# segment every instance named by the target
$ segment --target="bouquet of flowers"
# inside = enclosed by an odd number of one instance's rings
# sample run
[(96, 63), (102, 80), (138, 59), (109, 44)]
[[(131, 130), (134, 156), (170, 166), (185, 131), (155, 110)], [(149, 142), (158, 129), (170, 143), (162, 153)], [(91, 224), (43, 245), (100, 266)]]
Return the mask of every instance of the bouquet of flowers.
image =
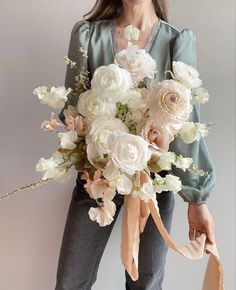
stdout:
[[(153, 78), (157, 70), (155, 61), (145, 50), (133, 45), (132, 41), (138, 38), (139, 30), (129, 25), (125, 30), (125, 36), (128, 41), (128, 47), (115, 55), (114, 63), (104, 66), (98, 67), (95, 71), (90, 84), (86, 83), (84, 73), (79, 78), (82, 89), (78, 97), (78, 101), (76, 106), (69, 105), (64, 111), (65, 121), (65, 130), (57, 134), (60, 140), (59, 148), (52, 155), (49, 159), (40, 158), (35, 169), (43, 173), (43, 180), (52, 179), (65, 183), (69, 177), (69, 170), (72, 166), (79, 171), (83, 171), (81, 178), (86, 180), (85, 188), (91, 198), (95, 199), (98, 204), (97, 208), (91, 207), (89, 211), (90, 218), (97, 221), (101, 227), (111, 223), (116, 210), (115, 204), (112, 200), (116, 194), (129, 195), (140, 198), (146, 202), (152, 199), (159, 192), (170, 190), (176, 193), (181, 190), (181, 181), (179, 177), (169, 174), (162, 178), (158, 173), (163, 170), (169, 170), (173, 164), (183, 170), (191, 170), (199, 174), (208, 174), (194, 166), (192, 158), (179, 156), (168, 150), (170, 142), (174, 140), (175, 136), (179, 136), (187, 143), (194, 142), (207, 135), (210, 124), (187, 122), (192, 109), (192, 102), (195, 101), (203, 103), (207, 101), (209, 96), (206, 90), (201, 87), (202, 82), (196, 69), (180, 61), (173, 61), (173, 72), (170, 71), (172, 78), (159, 82)], [(63, 87), (51, 87), (41, 86), (33, 90), (41, 102), (53, 108), (63, 108), (72, 89)], [(46, 131), (54, 131), (59, 124), (52, 113), (51, 120), (42, 122), (42, 128)], [(66, 56), (66, 62), (73, 70), (76, 65)], [(86, 53), (81, 47), (82, 56), (86, 57)], [(143, 82), (147, 78), (147, 85)]]
[[(155, 78), (157, 71), (156, 63), (149, 53), (132, 43), (139, 38), (139, 30), (131, 25), (125, 28), (124, 34), (128, 44), (126, 49), (122, 50), (115, 55), (114, 63), (96, 68), (90, 83), (88, 79), (88, 71), (81, 70), (75, 79), (76, 92), (61, 86), (57, 87), (41, 86), (34, 89), (33, 94), (37, 96), (40, 102), (54, 109), (63, 109), (64, 119), (64, 124), (55, 120), (55, 113), (51, 113), (50, 119), (42, 122), (41, 127), (44, 131), (57, 133), (59, 140), (59, 146), (48, 159), (40, 158), (36, 165), (36, 170), (43, 173), (42, 181), (27, 186), (23, 188), (36, 186), (52, 179), (62, 183), (69, 181), (71, 168), (81, 172), (81, 179), (85, 180), (84, 186), (90, 197), (96, 201), (98, 207), (90, 207), (88, 214), (91, 220), (95, 221), (101, 226), (109, 225), (113, 220), (116, 210), (116, 206), (113, 200), (116, 194), (124, 195), (124, 215), (122, 227), (122, 262), (134, 281), (138, 278), (138, 251), (139, 235), (143, 230), (150, 212), (156, 224), (167, 245), (189, 258), (193, 259), (200, 258), (203, 253), (206, 236), (202, 235), (194, 241), (191, 241), (192, 247), (187, 246), (179, 248), (172, 242), (161, 220), (156, 199), (156, 194), (169, 190), (177, 194), (181, 189), (181, 179), (173, 174), (167, 174), (164, 178), (160, 174), (161, 170), (169, 171), (173, 165), (184, 171), (188, 170), (200, 175), (208, 174), (195, 165), (191, 157), (178, 155), (168, 149), (170, 144), (178, 135), (185, 143), (192, 143), (207, 135), (209, 128), (213, 124), (197, 123), (188, 121), (194, 102), (205, 103), (210, 99), (207, 90), (202, 87), (202, 82), (196, 69), (181, 61), (172, 61), (172, 71), (166, 71), (172, 78), (159, 81)], [(217, 249), (207, 247), (217, 261), (216, 266), (221, 280), (222, 272)], [(77, 101), (75, 105), (70, 104), (65, 108), (65, 104), (72, 93), (76, 95)], [(64, 61), (71, 69), (75, 69), (77, 64), (66, 56)], [(87, 58), (87, 52), (81, 47), (81, 57)], [(61, 131), (55, 130), (59, 127), (64, 127)]]

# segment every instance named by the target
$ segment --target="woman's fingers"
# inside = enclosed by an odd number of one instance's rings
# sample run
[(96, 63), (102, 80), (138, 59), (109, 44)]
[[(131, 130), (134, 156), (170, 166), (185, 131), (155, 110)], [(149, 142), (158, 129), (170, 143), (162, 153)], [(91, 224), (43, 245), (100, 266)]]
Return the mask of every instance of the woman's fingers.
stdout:
[(214, 224), (213, 224), (209, 222), (206, 224), (206, 231), (207, 237), (210, 243), (215, 243), (214, 227)]

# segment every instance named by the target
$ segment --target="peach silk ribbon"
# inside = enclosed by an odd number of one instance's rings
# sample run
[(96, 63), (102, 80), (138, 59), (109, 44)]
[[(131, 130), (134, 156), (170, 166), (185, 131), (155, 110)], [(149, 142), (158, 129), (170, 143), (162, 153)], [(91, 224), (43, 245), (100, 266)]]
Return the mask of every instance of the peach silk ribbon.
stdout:
[(151, 215), (157, 227), (167, 246), (173, 249), (179, 253), (190, 259), (198, 259), (202, 258), (205, 250), (209, 250), (209, 257), (203, 283), (202, 290), (224, 290), (223, 275), (223, 271), (216, 244), (209, 244), (206, 240), (206, 234), (197, 232), (198, 236), (188, 244), (180, 248), (175, 245), (162, 222), (159, 212), (158, 203), (156, 199), (154, 198), (147, 203), (138, 197), (132, 197), (132, 195), (125, 195), (124, 198), (122, 223), (121, 228), (121, 260), (123, 265), (134, 282), (139, 278), (138, 267), (138, 259), (140, 235), (143, 231), (149, 215)]

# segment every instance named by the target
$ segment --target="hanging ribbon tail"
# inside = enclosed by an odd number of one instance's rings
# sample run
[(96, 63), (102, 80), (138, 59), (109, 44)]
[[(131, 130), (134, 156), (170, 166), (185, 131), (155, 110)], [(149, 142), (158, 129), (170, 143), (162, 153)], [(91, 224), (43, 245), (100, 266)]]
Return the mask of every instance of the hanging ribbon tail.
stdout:
[(202, 290), (224, 290), (222, 265), (217, 250), (216, 244), (209, 244), (206, 240), (206, 234), (197, 232), (195, 239), (191, 241), (186, 245), (182, 247), (178, 248), (171, 239), (169, 234), (163, 224), (159, 211), (158, 203), (155, 197), (148, 202), (147, 203), (137, 197), (133, 197), (130, 195), (125, 195), (124, 200), (123, 217), (122, 221), (121, 240), (121, 257), (122, 263), (126, 269), (133, 281), (137, 280), (139, 276), (138, 271), (138, 258), (140, 235), (143, 231), (150, 213), (157, 227), (167, 246), (175, 250), (189, 259), (201, 259), (205, 251), (208, 250), (210, 254), (203, 282)]
[(139, 197), (133, 197), (130, 195), (124, 195), (123, 212), (123, 216), (121, 230), (121, 257), (122, 263), (125, 268), (134, 282), (139, 278), (138, 268), (138, 258), (140, 237), (140, 233), (143, 232), (146, 222), (150, 213), (146, 203), (142, 202)]

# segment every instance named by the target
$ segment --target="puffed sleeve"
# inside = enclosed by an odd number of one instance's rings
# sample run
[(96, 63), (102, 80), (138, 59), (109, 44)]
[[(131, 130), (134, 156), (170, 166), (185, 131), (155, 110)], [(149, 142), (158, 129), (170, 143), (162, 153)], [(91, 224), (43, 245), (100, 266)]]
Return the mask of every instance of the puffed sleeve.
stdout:
[(83, 57), (79, 49), (81, 47), (86, 50), (88, 49), (88, 46), (90, 34), (90, 27), (89, 22), (85, 20), (82, 20), (75, 23), (73, 27), (71, 32), (69, 45), (68, 52), (68, 58), (76, 63), (76, 68), (72, 68), (68, 65), (67, 65), (65, 78), (64, 85), (66, 89), (70, 88), (73, 90), (67, 95), (68, 99), (64, 106), (58, 115), (58, 118), (66, 125), (64, 121), (65, 119), (63, 112), (69, 105), (76, 106), (78, 99), (78, 94), (76, 94), (75, 77), (79, 74), (81, 70), (85, 71), (88, 70), (87, 59)]
[[(180, 177), (183, 185), (181, 191), (177, 193), (182, 197), (185, 202), (201, 204), (203, 203), (207, 203), (210, 193), (214, 186), (216, 181), (216, 173), (214, 164), (206, 143), (205, 139), (203, 138), (190, 144), (185, 143), (177, 136), (170, 145), (169, 150), (182, 155), (185, 157), (189, 157), (193, 158), (193, 163), (203, 170), (208, 172), (208, 175), (200, 176), (187, 170), (184, 172), (173, 165), (172, 169), (172, 173)], [(196, 68), (197, 70), (196, 41), (196, 37), (191, 29), (184, 29), (179, 32), (174, 41), (172, 61), (182, 61)], [(190, 115), (189, 121), (200, 122), (200, 104), (194, 104), (193, 109)]]

